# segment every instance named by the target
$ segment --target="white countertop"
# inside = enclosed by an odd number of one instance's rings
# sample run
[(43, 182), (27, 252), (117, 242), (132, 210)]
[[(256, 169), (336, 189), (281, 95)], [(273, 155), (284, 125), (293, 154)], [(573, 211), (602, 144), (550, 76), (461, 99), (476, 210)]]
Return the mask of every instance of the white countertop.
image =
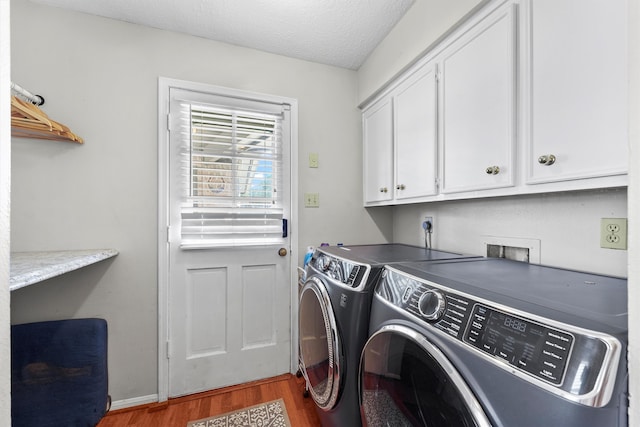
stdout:
[(44, 251), (40, 252), (12, 252), (11, 254), (10, 290), (12, 291), (89, 265), (116, 256), (118, 251), (111, 249), (97, 249), (93, 250)]

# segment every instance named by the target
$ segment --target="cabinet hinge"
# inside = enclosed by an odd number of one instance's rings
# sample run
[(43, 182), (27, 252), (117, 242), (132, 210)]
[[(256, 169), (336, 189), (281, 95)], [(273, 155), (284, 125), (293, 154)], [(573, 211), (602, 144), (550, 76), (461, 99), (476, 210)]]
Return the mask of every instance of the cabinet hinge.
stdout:
[(169, 359), (170, 359), (170, 342), (168, 341), (166, 341), (166, 358)]
[(169, 131), (173, 130), (171, 128), (171, 114), (167, 114), (167, 130)]

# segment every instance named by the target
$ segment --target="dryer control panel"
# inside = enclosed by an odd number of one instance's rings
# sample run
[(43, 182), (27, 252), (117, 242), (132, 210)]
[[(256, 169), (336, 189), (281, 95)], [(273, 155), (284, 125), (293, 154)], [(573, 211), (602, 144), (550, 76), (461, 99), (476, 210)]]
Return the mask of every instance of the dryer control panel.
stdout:
[[(325, 276), (344, 286), (358, 290), (364, 287), (369, 276), (370, 266), (334, 256), (326, 254), (317, 250), (313, 255), (309, 265), (315, 272)], [(310, 272), (307, 272), (307, 277), (310, 277)]]
[(617, 338), (597, 332), (578, 328), (518, 310), (423, 279), (416, 278), (387, 265), (375, 290), (376, 298), (381, 298), (401, 313), (407, 313), (427, 328), (432, 328), (467, 347), (479, 352), (482, 356), (503, 368), (515, 372), (521, 377), (560, 394), (582, 396), (590, 394), (606, 376), (615, 371), (619, 357)]

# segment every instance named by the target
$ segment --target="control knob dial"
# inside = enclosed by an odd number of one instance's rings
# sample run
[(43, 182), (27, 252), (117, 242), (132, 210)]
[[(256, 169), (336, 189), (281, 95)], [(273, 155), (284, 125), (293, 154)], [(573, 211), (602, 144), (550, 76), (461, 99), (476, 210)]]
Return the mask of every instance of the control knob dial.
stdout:
[(318, 260), (317, 265), (317, 266), (322, 272), (326, 271), (330, 268), (331, 262), (331, 258), (326, 255), (321, 255)]
[(429, 321), (437, 321), (443, 316), (446, 304), (444, 295), (438, 290), (431, 289), (422, 294), (418, 302), (418, 309), (423, 318)]

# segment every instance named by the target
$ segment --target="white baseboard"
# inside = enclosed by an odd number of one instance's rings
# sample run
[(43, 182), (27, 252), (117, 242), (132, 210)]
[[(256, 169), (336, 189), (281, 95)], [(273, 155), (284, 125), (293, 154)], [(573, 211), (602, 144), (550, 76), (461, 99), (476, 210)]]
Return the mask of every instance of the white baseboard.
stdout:
[(158, 402), (158, 397), (157, 393), (152, 395), (143, 396), (127, 399), (113, 401), (111, 406), (111, 410), (121, 409)]

